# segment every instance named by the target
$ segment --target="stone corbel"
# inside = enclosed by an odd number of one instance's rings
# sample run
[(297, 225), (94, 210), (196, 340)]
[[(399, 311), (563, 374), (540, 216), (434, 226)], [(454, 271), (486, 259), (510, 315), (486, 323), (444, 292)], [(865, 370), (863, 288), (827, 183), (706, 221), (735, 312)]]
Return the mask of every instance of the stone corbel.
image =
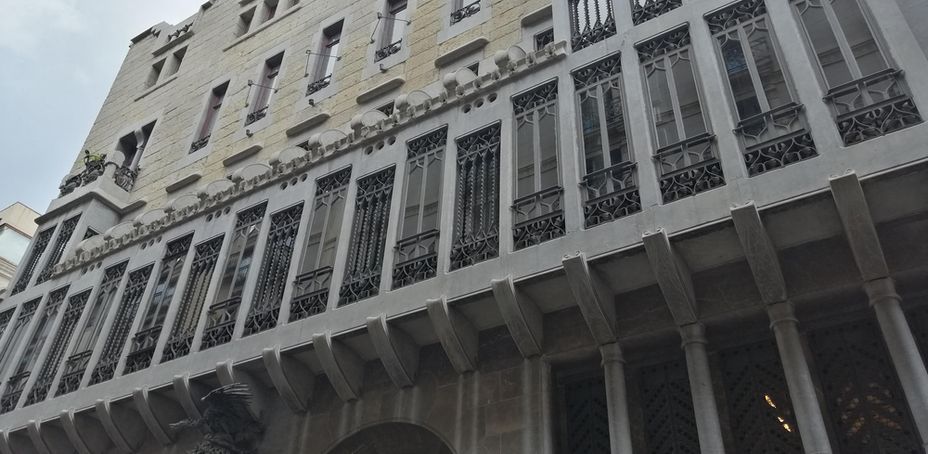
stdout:
[(569, 287), (585, 321), (595, 341), (600, 345), (605, 345), (616, 342), (617, 338), (615, 307), (605, 285), (594, 271), (590, 269), (586, 256), (582, 252), (577, 254), (565, 256), (562, 261)]
[(378, 316), (367, 318), (367, 328), (373, 345), (383, 365), (391, 379), (398, 388), (406, 388), (414, 385), (419, 362), (419, 347), (409, 335), (397, 327), (393, 327), (387, 322), (385, 313)]
[(835, 204), (856, 262), (864, 281), (871, 281), (889, 276), (889, 271), (864, 192), (857, 175), (853, 172), (849, 172), (843, 175), (831, 177), (829, 180)]
[(332, 338), (331, 332), (313, 334), (313, 343), (316, 354), (326, 375), (339, 396), (343, 401), (348, 402), (354, 401), (360, 398), (364, 372), (363, 361), (351, 348)]
[(249, 410), (256, 421), (261, 421), (264, 411), (267, 407), (269, 396), (267, 395), (266, 388), (259, 380), (249, 373), (234, 366), (232, 360), (228, 360), (224, 362), (217, 363), (215, 370), (219, 381), (222, 386), (226, 386), (237, 383), (246, 384), (251, 392), (251, 396)]
[(655, 232), (647, 232), (642, 237), (647, 255), (661, 291), (677, 325), (682, 326), (698, 322), (696, 302), (690, 273), (686, 265), (673, 249), (666, 232), (660, 229)]
[(127, 454), (136, 451), (144, 442), (146, 427), (138, 413), (108, 400), (96, 400), (95, 408), (97, 417), (106, 433), (118, 451)]
[(49, 424), (34, 420), (30, 420), (27, 425), (28, 435), (39, 454), (53, 454), (67, 452), (74, 450), (64, 431)]
[(177, 399), (187, 415), (188, 418), (195, 420), (202, 417), (202, 411), (200, 407), (201, 398), (209, 391), (206, 386), (190, 380), (189, 373), (182, 375), (176, 375), (173, 380), (173, 388)]
[(264, 349), (262, 356), (264, 365), (276, 390), (293, 413), (302, 414), (308, 411), (314, 388), (315, 376), (307, 367), (298, 361), (282, 354), (278, 345), (273, 348)]
[(733, 207), (731, 213), (735, 228), (762, 300), (767, 305), (786, 301), (788, 297), (784, 278), (776, 250), (767, 233), (754, 203), (750, 202), (746, 204)]
[(457, 372), (461, 374), (476, 370), (478, 355), (478, 334), (476, 329), (470, 321), (465, 316), (449, 306), (444, 299), (434, 299), (426, 302), (428, 314), (436, 334), (447, 356)]
[(535, 303), (527, 296), (518, 291), (515, 287), (511, 275), (503, 279), (491, 281), (491, 287), (501, 314), (507, 326), (523, 357), (528, 358), (540, 355), (543, 350), (543, 315)]
[(133, 399), (136, 409), (141, 417), (146, 426), (155, 439), (164, 446), (168, 446), (174, 443), (175, 439), (175, 432), (166, 421), (171, 421), (175, 422), (183, 419), (182, 411), (175, 411), (174, 405), (165, 398), (156, 394), (150, 392), (148, 388), (136, 388), (133, 394)]
[(80, 454), (105, 454), (110, 451), (112, 445), (101, 424), (96, 420), (85, 415), (78, 414), (71, 410), (63, 410), (60, 415), (59, 419), (65, 433), (76, 451)]

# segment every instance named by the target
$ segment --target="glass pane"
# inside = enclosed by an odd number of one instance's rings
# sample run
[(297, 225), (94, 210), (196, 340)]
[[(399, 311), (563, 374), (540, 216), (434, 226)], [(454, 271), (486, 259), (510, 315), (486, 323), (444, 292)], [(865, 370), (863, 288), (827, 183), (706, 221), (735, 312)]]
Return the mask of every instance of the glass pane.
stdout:
[(555, 104), (548, 106), (547, 111), (539, 112), (540, 117), (539, 121), (540, 135), (541, 159), (540, 168), (540, 182), (541, 186), (536, 189), (541, 190), (556, 186), (558, 185), (557, 152), (558, 148), (557, 133), (557, 106)]
[(686, 59), (688, 53), (682, 52), (679, 60), (673, 65), (673, 72), (678, 100), (683, 121), (683, 125), (686, 138), (690, 138), (706, 132), (706, 128), (703, 119), (696, 85), (692, 68), (690, 61)]
[(615, 85), (609, 83), (604, 86), (604, 102), (609, 144), (610, 165), (614, 165), (628, 160), (626, 125), (624, 119), (624, 112), (621, 89), (616, 78)]
[(302, 273), (313, 271), (317, 268), (317, 263), (323, 231), (325, 224), (328, 211), (328, 205), (317, 202), (316, 208), (312, 216), (310, 229), (300, 271)]
[[(838, 42), (822, 8), (806, 5), (806, 10), (800, 14), (813, 48), (816, 53), (827, 83), (831, 87), (842, 84), (851, 80), (850, 72), (838, 46)], [(797, 7), (803, 7), (800, 3)]]
[(422, 159), (408, 163), (410, 166), (407, 184), (407, 195), (403, 212), (402, 238), (406, 238), (419, 233), (419, 219), (420, 201), (424, 175), (423, 162)]
[[(786, 81), (768, 31), (761, 28), (756, 28), (749, 36), (749, 44), (769, 106), (772, 109), (791, 103), (791, 98), (787, 87)], [(760, 21), (759, 26), (764, 26), (764, 22)]]
[(832, 6), (858, 65), (862, 76), (866, 76), (887, 68), (886, 63), (879, 49), (868, 25), (863, 15), (857, 0), (835, 0)]
[(333, 202), (329, 215), (329, 219), (325, 234), (323, 239), (322, 252), (320, 259), (319, 267), (334, 266), (335, 250), (336, 249), (340, 232), (345, 205), (345, 200), (342, 193), (340, 194)]
[(530, 118), (531, 114), (529, 116), (522, 119), (517, 127), (517, 191), (516, 198), (530, 194), (534, 192), (534, 145), (534, 125), (525, 119)]
[(741, 42), (722, 35), (719, 39), (721, 43), (721, 50), (725, 68), (736, 107), (740, 118), (744, 119), (757, 114), (762, 110), (757, 99), (756, 92), (743, 51)]
[(436, 156), (431, 158), (428, 168), (425, 191), (425, 205), (423, 209), (422, 230), (426, 231), (438, 228), (438, 215), (442, 190), (441, 186), (442, 176), (442, 161)]
[(671, 97), (665, 71), (656, 68), (648, 76), (648, 85), (656, 134), (659, 148), (679, 142), (680, 140), (676, 125)]
[(580, 94), (580, 114), (582, 131), (586, 173), (590, 173), (604, 168), (602, 148), (602, 142), (600, 126), (599, 105), (598, 101), (593, 95), (597, 90), (594, 88)]
[(236, 274), (230, 297), (237, 297), (241, 296), (248, 273), (253, 260), (253, 254), (260, 230), (260, 224), (249, 227), (247, 240), (241, 255), (240, 262)]
[(223, 273), (218, 294), (218, 300), (223, 300), (227, 299), (234, 280), (239, 256), (245, 244), (246, 239), (240, 231), (233, 239)]

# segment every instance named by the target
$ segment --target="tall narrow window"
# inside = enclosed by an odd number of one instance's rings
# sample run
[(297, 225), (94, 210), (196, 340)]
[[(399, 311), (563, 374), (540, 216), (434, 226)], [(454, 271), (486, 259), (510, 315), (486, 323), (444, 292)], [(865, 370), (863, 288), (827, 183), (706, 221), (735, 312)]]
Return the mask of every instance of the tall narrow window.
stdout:
[(387, 0), (387, 6), (386, 11), (381, 20), (382, 28), (382, 34), (379, 43), (379, 47), (375, 52), (375, 62), (382, 60), (396, 53), (401, 49), (408, 21), (407, 0)]
[(64, 371), (57, 390), (57, 395), (66, 394), (77, 390), (88, 365), (95, 346), (102, 330), (104, 321), (115, 299), (121, 281), (127, 266), (127, 261), (106, 269), (102, 283), (94, 302), (91, 307), (84, 325), (78, 332), (72, 353), (65, 362)]
[(858, 0), (791, 0), (806, 34), (806, 38), (816, 57), (828, 91), (825, 98), (831, 105), (839, 131), (846, 145), (852, 145), (902, 129), (922, 122), (922, 118), (904, 83), (901, 70), (895, 68), (878, 41), (875, 31), (864, 7)]
[(87, 290), (69, 297), (67, 307), (64, 313), (63, 318), (52, 340), (51, 346), (40, 369), (37, 377), (28, 395), (24, 405), (30, 405), (43, 401), (47, 398), (55, 377), (64, 357), (65, 350), (69, 343), (92, 291)]
[(169, 70), (166, 76), (172, 76), (178, 72), (185, 56), (188, 47), (184, 47), (176, 51), (171, 55), (170, 62)]
[(616, 34), (616, 25), (613, 11), (612, 0), (567, 0), (569, 9), (571, 32), (571, 42), (573, 51), (577, 51), (608, 38)]
[(452, 0), (452, 9), (450, 23), (452, 25), (462, 21), (467, 18), (476, 14), (481, 10), (481, 5), (480, 0)]
[(638, 390), (638, 419), (643, 437), (635, 438), (639, 445), (634, 447), (636, 452), (657, 453), (700, 453), (696, 423), (685, 359), (681, 358), (658, 365), (643, 367), (633, 374)]
[(54, 266), (58, 264), (68, 245), (80, 219), (80, 215), (78, 215), (66, 220), (62, 223), (46, 262), (42, 271), (38, 276), (36, 280), (36, 285), (40, 284), (51, 278), (52, 273)]
[(266, 246), (251, 309), (245, 323), (245, 336), (273, 328), (277, 325), (284, 290), (286, 286), (292, 257), (303, 211), (303, 203), (296, 205), (271, 215), (271, 223)]
[(655, 154), (660, 176), (660, 187), (664, 202), (669, 203), (725, 184), (720, 162), (716, 154), (713, 136), (708, 132), (707, 121), (702, 108), (691, 57), (692, 51), (688, 28), (680, 28), (636, 46), (643, 69), (649, 99), (653, 134), (658, 148)]
[(254, 251), (265, 215), (267, 203), (265, 202), (243, 211), (238, 214), (225, 265), (215, 300), (208, 311), (206, 327), (203, 335), (202, 348), (204, 349), (223, 344), (231, 340), (244, 288), (253, 260)]
[(185, 286), (178, 311), (175, 317), (171, 332), (164, 350), (162, 362), (166, 362), (189, 354), (203, 307), (223, 242), (225, 236), (221, 235), (195, 246), (195, 254), (190, 273)]
[(8, 337), (6, 342), (0, 350), (0, 378), (4, 375), (12, 357), (11, 353), (16, 349), (26, 332), (25, 330), (31, 320), (37, 309), (40, 299), (36, 299), (23, 304), (20, 312), (12, 327), (11, 333)]
[(209, 142), (214, 128), (218, 119), (221, 108), (230, 82), (225, 82), (212, 90), (208, 102), (197, 131), (196, 138), (190, 148), (190, 154), (205, 147)]
[(641, 204), (637, 178), (637, 167), (630, 150), (623, 97), (620, 55), (616, 54), (575, 71), (573, 76), (576, 93), (582, 139), (584, 177), (580, 180), (584, 192), (584, 212), (585, 226), (589, 228), (641, 211)]
[(632, 16), (634, 25), (638, 25), (647, 21), (655, 18), (672, 10), (682, 6), (682, 0), (631, 0), (632, 4)]
[(336, 252), (346, 204), (346, 197), (352, 169), (348, 167), (318, 179), (316, 183), (316, 193), (306, 241), (298, 275), (295, 280), (290, 312), (290, 322), (316, 315), (326, 310)]
[(150, 88), (156, 85), (160, 78), (164, 68), (167, 59), (162, 59), (152, 65), (145, 83), (145, 88)]
[(27, 260), (23, 262), (22, 271), (20, 271), (18, 278), (10, 293), (14, 295), (21, 292), (26, 289), (38, 264), (54, 234), (55, 228), (53, 227), (42, 231), (38, 235), (35, 240)]
[(393, 288), (398, 288), (434, 277), (437, 271), (437, 255), (440, 221), (440, 204), (442, 192), (442, 178), (445, 148), (447, 140), (447, 125), (442, 128), (407, 142), (407, 163), (403, 205), (400, 232), (400, 239), (397, 244), (395, 262), (393, 273)]
[(277, 86), (284, 53), (281, 53), (267, 60), (264, 65), (260, 79), (256, 82), (249, 81), (253, 94), (250, 106), (250, 110), (246, 118), (245, 126), (249, 125), (263, 118), (267, 115), (270, 104), (273, 96), (278, 90)]
[(394, 166), (358, 180), (355, 214), (351, 232), (351, 241), (344, 281), (339, 293), (339, 305), (347, 305), (377, 295), (380, 287), (384, 251), (390, 214), (395, 170)]
[(723, 71), (727, 76), (729, 89), (739, 120), (738, 126), (735, 130), (742, 142), (744, 149), (744, 158), (750, 175), (755, 175), (815, 156), (816, 150), (802, 111), (802, 106), (796, 103), (780, 61), (779, 51), (771, 33), (764, 0), (744, 0), (706, 17), (721, 57)]
[(312, 75), (312, 80), (307, 89), (307, 96), (308, 96), (328, 86), (331, 82), (335, 69), (335, 65), (340, 58), (339, 50), (343, 25), (344, 21), (340, 21), (323, 30), (322, 37), (322, 42), (317, 56), (315, 69)]
[(514, 96), (512, 100), (515, 118), (516, 177), (515, 190), (516, 198), (513, 203), (514, 223), (513, 232), (515, 248), (520, 249), (538, 244), (565, 235), (565, 228), (562, 202), (563, 188), (559, 186), (557, 116), (557, 78), (531, 90)]
[(499, 196), (500, 124), (497, 123), (455, 140), (458, 151), (455, 202), (454, 235), (451, 254), (451, 271), (465, 267), (499, 256)]
[(119, 306), (99, 359), (91, 375), (90, 385), (100, 383), (113, 378), (128, 337), (132, 325), (148, 284), (153, 268), (151, 264), (131, 272)]
[(586, 367), (557, 371), (555, 375), (557, 398), (556, 403), (560, 416), (556, 430), (559, 453), (610, 454), (609, 421), (605, 381), (602, 368), (597, 364)]
[(122, 153), (123, 157), (123, 161), (115, 171), (114, 180), (116, 184), (126, 191), (131, 191), (138, 174), (140, 161), (147, 146), (155, 125), (154, 121), (121, 138), (118, 145), (118, 151)]
[(68, 287), (64, 287), (50, 293), (46, 304), (32, 332), (31, 337), (21, 355), (18, 359), (18, 363), (12, 375), (8, 378), (4, 393), (0, 400), (0, 413), (6, 413), (15, 409), (30, 377), (36, 362), (57, 317), (62, 304), (67, 295)]
[(133, 339), (131, 348), (126, 361), (124, 373), (128, 374), (148, 367), (152, 360), (163, 325), (166, 314), (171, 304), (192, 240), (193, 234), (189, 234), (181, 238), (172, 241), (168, 244), (158, 272), (157, 282), (152, 292), (143, 318)]
[(245, 35), (250, 30), (254, 17), (256, 11), (256, 7), (254, 7), (240, 14), (235, 33), (235, 36), (238, 37)]
[(274, 18), (277, 12), (279, 4), (279, 0), (264, 0), (264, 16), (262, 22), (266, 22)]

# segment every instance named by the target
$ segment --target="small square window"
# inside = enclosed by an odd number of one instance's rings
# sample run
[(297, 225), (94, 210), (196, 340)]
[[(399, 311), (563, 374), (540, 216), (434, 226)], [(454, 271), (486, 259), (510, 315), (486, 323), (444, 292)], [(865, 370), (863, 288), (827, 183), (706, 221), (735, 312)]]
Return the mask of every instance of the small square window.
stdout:
[(165, 60), (161, 60), (152, 65), (148, 78), (146, 81), (146, 88), (150, 88), (157, 84), (165, 64)]
[(256, 8), (251, 8), (251, 9), (241, 14), (239, 17), (238, 25), (236, 31), (235, 36), (239, 37), (245, 35), (249, 30), (253, 21), (255, 13)]

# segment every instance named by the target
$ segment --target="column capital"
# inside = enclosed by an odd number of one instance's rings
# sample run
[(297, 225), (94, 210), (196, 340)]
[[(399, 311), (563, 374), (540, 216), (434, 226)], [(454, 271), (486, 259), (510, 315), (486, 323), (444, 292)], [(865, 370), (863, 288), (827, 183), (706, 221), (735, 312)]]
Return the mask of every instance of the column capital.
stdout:
[(682, 340), (682, 347), (684, 348), (691, 344), (707, 344), (708, 342), (705, 336), (705, 326), (700, 323), (693, 323), (691, 324), (683, 325), (679, 327)]
[(617, 343), (611, 343), (599, 347), (602, 358), (602, 364), (605, 365), (615, 363), (625, 363), (624, 355), (619, 344)]
[(770, 328), (773, 329), (778, 325), (784, 323), (798, 323), (795, 313), (793, 301), (786, 300), (768, 305), (767, 310), (768, 316), (770, 320)]
[(879, 303), (895, 302), (897, 303), (901, 301), (901, 297), (896, 293), (895, 281), (891, 278), (887, 277), (864, 282), (863, 287), (868, 296), (870, 305), (873, 306)]

